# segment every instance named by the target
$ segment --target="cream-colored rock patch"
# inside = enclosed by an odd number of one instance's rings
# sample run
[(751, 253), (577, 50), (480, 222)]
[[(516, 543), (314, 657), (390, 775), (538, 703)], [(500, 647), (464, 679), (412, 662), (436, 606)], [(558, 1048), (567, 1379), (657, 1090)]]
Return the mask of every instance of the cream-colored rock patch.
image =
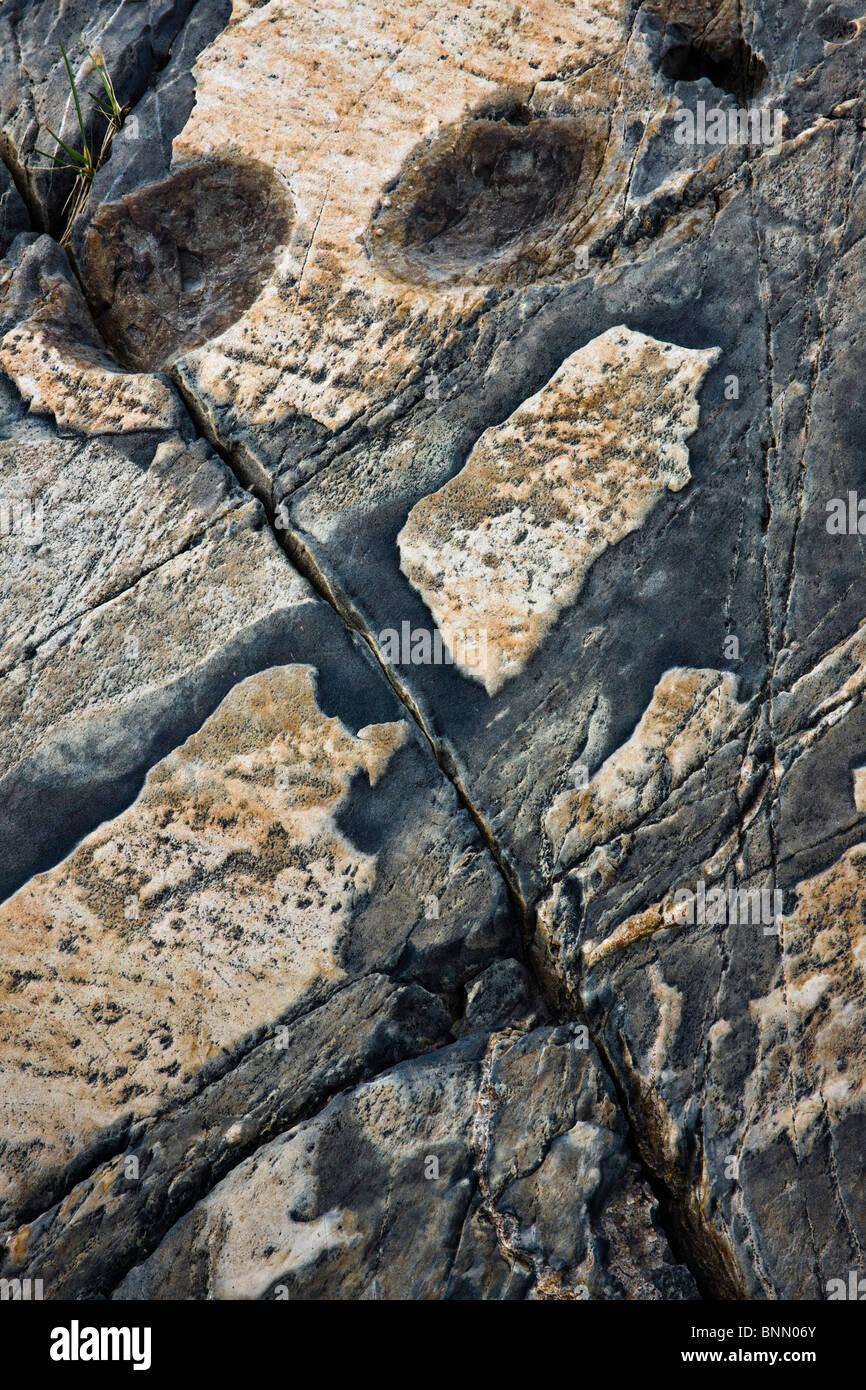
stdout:
[(785, 1132), (798, 1152), (819, 1141), (826, 1125), (836, 1129), (846, 1115), (866, 1107), (866, 927), (863, 912), (863, 885), (866, 874), (866, 843), (851, 847), (830, 867), (798, 885), (796, 906), (781, 922), (782, 976), (774, 992), (751, 1003), (750, 1012), (759, 1029), (759, 1058), (748, 1083), (746, 1097), (749, 1112), (755, 1116), (749, 1147), (763, 1147)]
[[(375, 857), (355, 850), (333, 819), (359, 770), (375, 783), (406, 734), (404, 722), (371, 726), (354, 735), (317, 706), (311, 667), (287, 666), (268, 669), (236, 686), (199, 731), (152, 769), (137, 801), (126, 812), (88, 836), (62, 865), (35, 878), (0, 907), (0, 1036), (7, 1079), (0, 1104), (0, 1136), (9, 1155), (38, 1145), (41, 1170), (61, 1167), (105, 1125), (125, 1113), (146, 1113), (208, 1061), (281, 1013), (315, 980), (339, 980), (338, 946), (355, 904), (374, 887)], [(2, 1187), (15, 1196), (15, 1163), (6, 1162)], [(27, 1163), (28, 1185), (35, 1180), (32, 1154)]]
[[(375, 268), (367, 246), (371, 219), (411, 153), (505, 94), (545, 111), (574, 115), (599, 130), (620, 101), (620, 77), (614, 65), (627, 23), (626, 0), (594, 0), (591, 5), (552, 0), (517, 7), (508, 0), (478, 0), (455, 6), (422, 0), (405, 7), (388, 0), (334, 0), (325, 10), (290, 0), (274, 0), (256, 7), (238, 6), (229, 27), (200, 55), (195, 67), (196, 103), (188, 122), (173, 144), (175, 165), (223, 151), (264, 162), (287, 181), (296, 217), (282, 266), (270, 286), (232, 329), (186, 358), (181, 369), (190, 386), (215, 409), (230, 407), (238, 419), (254, 427), (279, 419), (289, 410), (302, 411), (333, 430), (368, 409), (388, 405), (420, 369), (432, 348), (450, 345), (484, 305), (483, 273), (445, 291), (392, 282)], [(600, 193), (568, 219), (561, 235), (566, 248), (580, 240), (579, 225), (598, 220)], [(605, 188), (620, 191), (627, 185), (628, 160), (614, 140)]]
[(647, 708), (629, 739), (606, 760), (584, 789), (568, 789), (556, 797), (545, 821), (545, 829), (557, 850), (560, 861), (571, 864), (580, 860), (594, 847), (604, 845), (654, 811), (701, 766), (745, 726), (749, 705), (736, 700), (737, 677), (711, 669), (672, 668), (660, 678)]
[(0, 362), (32, 410), (52, 414), (59, 425), (89, 434), (119, 434), (152, 429), (177, 429), (183, 424), (184, 410), (174, 390), (157, 375), (126, 373), (88, 337), (83, 327), (88, 314), (80, 293), (57, 277), (33, 314), (8, 332), (0, 341)]
[(439, 491), (416, 504), (398, 538), (402, 569), (427, 604), (444, 633), (459, 631), (484, 634), (484, 659), (473, 664), (457, 660), (464, 672), (483, 682), (491, 696), (522, 669), (547, 636), (562, 611), (577, 598), (591, 567), (606, 550), (642, 525), (665, 490), (678, 491), (691, 479), (686, 441), (697, 428), (699, 415), (696, 393), (718, 350), (695, 351), (664, 344), (621, 326), (607, 332), (569, 356), (548, 383), (499, 426), (486, 430), (474, 447), (464, 468)]

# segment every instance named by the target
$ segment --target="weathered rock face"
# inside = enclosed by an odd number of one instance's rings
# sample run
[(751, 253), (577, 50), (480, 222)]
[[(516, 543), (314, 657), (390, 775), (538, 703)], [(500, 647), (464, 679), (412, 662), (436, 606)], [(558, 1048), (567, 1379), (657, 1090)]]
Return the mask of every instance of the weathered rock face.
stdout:
[(621, 329), (612, 330), (569, 358), (542, 391), (521, 406), (501, 427), (484, 432), (462, 471), (437, 493), (416, 504), (398, 538), (402, 570), (422, 595), (443, 633), (484, 633), (484, 650), (474, 666), (457, 654), (457, 666), (480, 679), (491, 696), (538, 651), (562, 612), (576, 601), (591, 565), (608, 549), (643, 524), (663, 490), (680, 491), (691, 479), (682, 440), (698, 426), (694, 392), (715, 354), (687, 353)]
[[(807, 10), (776, 0), (620, 0), (439, 6), (278, 1), (57, 7), (6, 0), (0, 15), (0, 320), (0, 704), (6, 736), (0, 772), (0, 1030), (6, 1074), (0, 1118), (4, 1275), (42, 1277), (49, 1296), (139, 1298), (685, 1299), (817, 1299), (861, 1262), (866, 1237), (863, 886), (866, 869), (866, 608), (861, 304), (864, 299), (863, 19), (852, 0)], [(84, 24), (130, 111), (71, 226), (68, 174), (36, 168), (48, 127), (79, 139), (62, 56)], [(74, 61), (85, 94), (96, 78), (79, 45)]]
[[(117, 1291), (116, 1298), (621, 1298), (628, 1294), (650, 1299), (695, 1297), (691, 1277), (673, 1261), (651, 1218), (652, 1200), (626, 1154), (620, 1115), (593, 1052), (581, 1047), (571, 1027), (478, 1037), (382, 1075), (332, 1102), (320, 1115), (291, 1130), (241, 1164), (177, 1225), (147, 1262), (133, 1270)], [(393, 1134), (404, 1136), (395, 1150)]]

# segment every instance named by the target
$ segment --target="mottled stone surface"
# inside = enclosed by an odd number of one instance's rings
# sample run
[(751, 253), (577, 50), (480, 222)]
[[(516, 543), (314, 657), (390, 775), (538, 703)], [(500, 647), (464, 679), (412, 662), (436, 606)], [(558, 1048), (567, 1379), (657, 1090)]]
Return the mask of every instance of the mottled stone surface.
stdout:
[[(133, 1270), (115, 1294), (117, 1298), (571, 1299), (695, 1297), (694, 1285), (653, 1224), (654, 1204), (625, 1152), (621, 1118), (592, 1049), (582, 1049), (569, 1027), (473, 1039), (385, 1074), (334, 1101), (318, 1116), (279, 1137), (243, 1163), (176, 1227), (147, 1262)], [(627, 1211), (631, 1223), (628, 1252), (615, 1235)]]
[(592, 565), (605, 551), (643, 524), (664, 489), (679, 493), (691, 478), (684, 440), (696, 430), (698, 419), (695, 392), (716, 353), (688, 353), (617, 327), (568, 358), (542, 390), (519, 407), (500, 428), (485, 431), (461, 472), (438, 492), (416, 504), (398, 538), (402, 570), (420, 592), (442, 632), (484, 633), (484, 653), (474, 666), (455, 652), (459, 669), (481, 681), (491, 696), (540, 648), (563, 610), (576, 600)]
[[(4, 1275), (43, 1277), (49, 1297), (543, 1299), (819, 1299), (861, 1264), (865, 1236), (863, 978), (866, 657), (864, 331), (864, 21), (854, 0), (634, 0), (388, 4), (388, 0), (63, 5), (6, 0), (0, 13), (0, 213), (0, 708), (6, 735), (0, 777)], [(77, 131), (59, 48), (85, 26), (131, 109), (76, 221), (66, 227), (69, 176), (37, 169), (47, 130)], [(78, 45), (74, 57), (85, 91), (94, 76)]]
[(8, 318), (29, 303), (28, 309), (0, 339), (0, 365), (32, 411), (52, 415), (60, 429), (97, 434), (122, 434), (153, 430), (182, 430), (187, 414), (171, 385), (154, 375), (128, 373), (114, 360), (94, 327), (86, 301), (74, 280), (65, 255), (51, 238), (43, 237), (34, 243), (18, 242), (3, 269), (0, 287)]

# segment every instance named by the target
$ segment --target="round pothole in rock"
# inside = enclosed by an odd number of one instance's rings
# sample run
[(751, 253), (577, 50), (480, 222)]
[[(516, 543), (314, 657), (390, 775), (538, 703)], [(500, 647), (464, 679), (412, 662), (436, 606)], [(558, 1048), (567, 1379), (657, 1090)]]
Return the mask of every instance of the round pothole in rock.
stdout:
[(745, 103), (751, 101), (763, 87), (768, 77), (768, 70), (764, 61), (739, 34), (716, 35), (691, 29), (688, 25), (674, 24), (666, 28), (662, 43), (660, 66), (666, 76), (675, 81), (696, 81), (706, 77), (716, 87)]
[(645, 13), (645, 30), (656, 64), (669, 80), (691, 82), (706, 78), (717, 88), (735, 97), (744, 105), (752, 101), (763, 88), (770, 74), (765, 61), (746, 40), (740, 19), (739, 7), (727, 0), (650, 0)]
[(286, 243), (293, 216), (289, 194), (273, 170), (255, 162), (236, 163), (212, 159), (181, 167), (162, 182), (145, 186), (119, 201), (100, 208), (89, 227), (82, 250), (82, 275), (100, 331), (123, 362), (135, 371), (163, 370), (175, 357), (224, 331), (249, 307), (271, 276), (279, 248)]
[(387, 277), (432, 287), (458, 283), (525, 282), (535, 277), (551, 259), (551, 237), (575, 216), (598, 169), (604, 140), (585, 123), (573, 117), (537, 117), (525, 107), (513, 106), (504, 114), (478, 114), (459, 126), (446, 127), (410, 154), (398, 178), (386, 189), (367, 231), (366, 244), (371, 260)]

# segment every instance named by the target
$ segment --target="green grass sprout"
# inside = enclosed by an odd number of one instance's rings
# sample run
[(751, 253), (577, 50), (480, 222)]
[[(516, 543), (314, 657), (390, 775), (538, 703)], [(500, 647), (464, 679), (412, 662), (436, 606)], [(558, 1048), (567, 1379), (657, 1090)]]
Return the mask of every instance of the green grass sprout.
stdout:
[(86, 204), (95, 175), (107, 158), (113, 138), (122, 127), (128, 108), (119, 104), (112, 79), (101, 54), (89, 49), (82, 38), (82, 44), (90, 59), (102, 85), (103, 93), (89, 93), (90, 98), (107, 123), (98, 155), (95, 155), (88, 138), (74, 73), (64, 45), (60, 45), (76, 113), (81, 139), (80, 148), (76, 149), (46, 125), (47, 132), (57, 144), (53, 154), (36, 148), (38, 156), (51, 160), (53, 168), (73, 170), (77, 176), (62, 211), (68, 215), (60, 245), (67, 245), (73, 223)]

